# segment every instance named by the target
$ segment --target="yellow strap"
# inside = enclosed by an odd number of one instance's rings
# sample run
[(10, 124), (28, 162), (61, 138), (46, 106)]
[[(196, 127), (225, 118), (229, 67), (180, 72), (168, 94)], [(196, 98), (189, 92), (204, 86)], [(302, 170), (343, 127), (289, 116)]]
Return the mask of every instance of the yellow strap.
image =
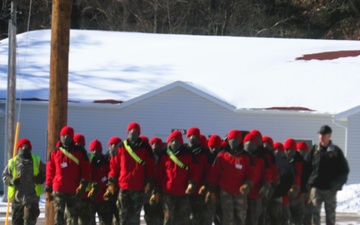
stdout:
[(145, 161), (142, 160), (132, 149), (128, 144), (127, 140), (125, 140), (124, 143), (125, 148), (127, 151), (132, 157), (136, 162), (142, 165), (145, 165)]
[(78, 165), (79, 165), (79, 160), (73, 155), (65, 149), (61, 147), (58, 149), (62, 150), (60, 151), (67, 156), (72, 160)]
[(166, 151), (172, 161), (181, 168), (185, 170), (188, 170), (188, 166), (182, 163), (169, 148)]

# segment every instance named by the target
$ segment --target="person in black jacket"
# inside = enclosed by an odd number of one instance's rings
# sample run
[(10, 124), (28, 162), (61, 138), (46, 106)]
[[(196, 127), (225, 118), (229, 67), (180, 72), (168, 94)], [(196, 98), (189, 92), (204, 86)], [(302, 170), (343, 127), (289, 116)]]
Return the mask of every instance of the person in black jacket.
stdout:
[(327, 125), (323, 125), (319, 131), (319, 144), (314, 145), (310, 151), (304, 156), (303, 174), (303, 188), (308, 191), (310, 188), (310, 200), (314, 207), (312, 215), (312, 224), (320, 225), (320, 212), (323, 201), (325, 203), (326, 225), (334, 225), (336, 221), (336, 197), (337, 191), (342, 189), (342, 186), (346, 183), (350, 169), (349, 171), (348, 163), (341, 149), (332, 143), (331, 139), (332, 129)]

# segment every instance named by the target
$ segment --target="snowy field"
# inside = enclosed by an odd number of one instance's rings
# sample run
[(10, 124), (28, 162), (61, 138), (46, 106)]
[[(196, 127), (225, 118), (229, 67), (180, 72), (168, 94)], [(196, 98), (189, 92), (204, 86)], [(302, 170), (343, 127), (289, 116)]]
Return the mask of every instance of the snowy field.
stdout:
[[(337, 198), (338, 200), (337, 213), (338, 211), (338, 220), (337, 225), (360, 225), (360, 184), (353, 184), (344, 186), (343, 190), (338, 192)], [(4, 224), (7, 205), (7, 202), (0, 202), (0, 224)], [(42, 198), (40, 203), (41, 213), (39, 218), (45, 218), (44, 210), (45, 212), (45, 200), (46, 199)], [(143, 211), (140, 219), (143, 221)], [(1, 198), (2, 200), (2, 195)]]

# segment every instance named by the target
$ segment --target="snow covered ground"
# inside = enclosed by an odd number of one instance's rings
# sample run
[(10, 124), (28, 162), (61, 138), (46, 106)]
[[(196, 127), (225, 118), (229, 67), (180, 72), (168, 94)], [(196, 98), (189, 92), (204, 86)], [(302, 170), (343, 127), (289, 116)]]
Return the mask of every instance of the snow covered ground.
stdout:
[[(342, 191), (339, 191), (337, 196), (338, 202), (337, 210), (338, 214), (338, 220), (337, 225), (360, 225), (360, 184), (353, 184), (351, 185), (345, 185)], [(0, 202), (0, 225), (5, 221), (5, 215), (7, 206), (7, 202)], [(41, 198), (40, 206), (41, 210), (40, 218), (44, 218), (45, 214), (44, 215), (45, 207), (45, 199)], [(143, 212), (142, 217), (143, 219)], [(2, 195), (1, 198), (2, 200)]]

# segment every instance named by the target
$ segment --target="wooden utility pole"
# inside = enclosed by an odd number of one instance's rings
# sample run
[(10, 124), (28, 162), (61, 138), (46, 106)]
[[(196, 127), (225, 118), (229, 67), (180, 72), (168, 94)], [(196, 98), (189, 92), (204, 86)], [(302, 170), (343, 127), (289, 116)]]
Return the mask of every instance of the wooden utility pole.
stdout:
[[(51, 39), (50, 64), (50, 81), (49, 94), (48, 117), (48, 133), (47, 158), (51, 152), (55, 147), (56, 143), (59, 139), (59, 135), (61, 128), (67, 124), (68, 104), (68, 70), (70, 29), (71, 4), (71, 0), (53, 0), (52, 5)], [(46, 225), (54, 225), (54, 210), (52, 202), (46, 202), (45, 221)]]
[[(8, 39), (9, 47), (8, 55), (9, 53), (8, 60), (8, 80), (7, 87), (6, 110), (6, 117), (5, 122), (6, 126), (5, 135), (5, 145), (7, 150), (4, 155), (4, 165), (7, 165), (8, 160), (13, 156), (13, 151), (15, 139), (15, 114), (16, 92), (16, 48), (17, 20), (17, 5), (15, 0), (11, 1), (11, 16), (8, 23), (8, 34), (9, 38)], [(4, 190), (5, 192), (3, 201), (7, 199), (7, 188), (4, 184)]]

